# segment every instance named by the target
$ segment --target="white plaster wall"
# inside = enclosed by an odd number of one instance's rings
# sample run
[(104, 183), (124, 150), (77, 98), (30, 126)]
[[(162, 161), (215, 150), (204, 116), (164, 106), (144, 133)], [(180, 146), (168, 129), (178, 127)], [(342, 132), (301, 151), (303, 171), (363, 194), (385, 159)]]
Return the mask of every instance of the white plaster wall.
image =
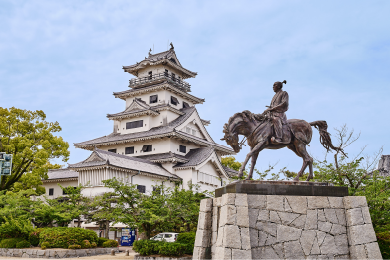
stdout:
[[(108, 151), (110, 149), (117, 149), (117, 153), (120, 154), (131, 156), (149, 155), (152, 154), (166, 153), (170, 151), (184, 156), (185, 154), (179, 152), (179, 145), (186, 145), (186, 154), (191, 149), (199, 148), (201, 146), (191, 143), (183, 142), (178, 139), (165, 138), (163, 139), (154, 139), (136, 142), (132, 143), (122, 144), (113, 145), (100, 147), (100, 149)], [(152, 152), (141, 152), (143, 145), (152, 145)], [(125, 154), (125, 148), (134, 146), (134, 154)]]
[[(150, 116), (144, 115), (145, 116), (141, 116), (133, 118), (128, 118), (121, 121), (118, 121), (118, 123), (116, 123), (118, 125), (119, 129), (118, 133), (123, 134), (128, 134), (133, 133), (146, 131), (150, 130), (151, 126), (150, 125)], [(127, 122), (140, 121), (138, 120), (143, 120), (143, 127), (141, 127), (130, 129), (126, 129), (126, 124)], [(115, 121), (114, 124), (115, 125)]]
[[(157, 90), (159, 91), (155, 91), (141, 94), (136, 96), (138, 98), (142, 99), (147, 104), (151, 106), (159, 105), (165, 102), (166, 98), (165, 99), (166, 93), (168, 91), (164, 90)], [(158, 101), (159, 102), (150, 104), (150, 96), (152, 96), (153, 95), (158, 95)], [(135, 97), (128, 97), (126, 100), (126, 105), (125, 109), (132, 103)]]
[(177, 75), (175, 76), (180, 76), (182, 79), (182, 72), (173, 68), (169, 66), (165, 66), (165, 65), (160, 64), (158, 65), (150, 66), (150, 65), (145, 68), (139, 70), (138, 73), (138, 78), (149, 76), (149, 71), (152, 71), (152, 74), (164, 73), (165, 71), (165, 69), (167, 69), (169, 74), (173, 73)]
[[(78, 181), (76, 180), (73, 181), (67, 181), (51, 182), (43, 181), (42, 187), (43, 186), (46, 190), (46, 191), (45, 195), (48, 196), (49, 199), (53, 199), (58, 197), (63, 196), (63, 194), (62, 190), (58, 184), (58, 183), (62, 185), (60, 186), (67, 187), (69, 186), (76, 187), (78, 186)], [(49, 196), (49, 189), (52, 188), (54, 189), (54, 194), (53, 196)]]

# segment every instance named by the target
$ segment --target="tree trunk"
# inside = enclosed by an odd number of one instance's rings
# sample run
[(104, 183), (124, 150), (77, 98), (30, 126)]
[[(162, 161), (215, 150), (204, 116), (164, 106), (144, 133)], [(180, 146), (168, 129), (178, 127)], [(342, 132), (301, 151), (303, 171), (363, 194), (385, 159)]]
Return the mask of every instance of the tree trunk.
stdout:
[(79, 222), (81, 222), (81, 218), (79, 217), (76, 219), (78, 220), (78, 224), (77, 227), (80, 228), (81, 227), (81, 223)]
[(108, 220), (106, 220), (105, 227), (105, 238), (109, 239), (109, 232), (110, 228), (109, 225), (110, 221)]

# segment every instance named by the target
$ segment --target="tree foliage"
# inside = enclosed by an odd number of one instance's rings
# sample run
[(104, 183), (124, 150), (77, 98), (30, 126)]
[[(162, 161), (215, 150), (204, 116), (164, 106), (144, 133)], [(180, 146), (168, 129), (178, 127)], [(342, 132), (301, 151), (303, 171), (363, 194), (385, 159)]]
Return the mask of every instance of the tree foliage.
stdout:
[[(69, 156), (69, 144), (60, 137), (55, 136), (54, 133), (60, 132), (61, 128), (57, 122), (47, 122), (45, 113), (41, 110), (33, 111), (18, 109), (13, 107), (9, 109), (5, 108), (0, 108), (0, 152), (5, 152), (13, 155), (12, 175), (8, 176), (3, 176), (0, 185), (0, 190), (9, 190), (13, 188), (15, 183), (22, 181), (15, 186), (16, 192), (22, 189), (37, 188), (41, 184), (40, 180), (47, 177), (47, 173), (49, 169), (60, 168), (59, 164), (51, 164), (50, 160), (61, 157), (63, 161), (67, 161)], [(37, 189), (41, 193), (43, 189)]]
[(186, 190), (182, 189), (177, 186), (173, 188), (169, 188), (162, 184), (154, 186), (154, 190), (148, 194), (140, 193), (135, 185), (124, 183), (114, 178), (109, 180), (103, 181), (106, 187), (112, 188), (117, 198), (115, 207), (119, 216), (118, 221), (125, 223), (131, 227), (135, 227), (145, 234), (147, 238), (150, 238), (153, 232), (161, 232), (169, 230), (178, 232), (186, 230), (188, 231), (196, 229), (199, 211), (200, 200), (205, 197), (205, 192), (201, 192), (196, 185), (189, 184), (190, 189)]

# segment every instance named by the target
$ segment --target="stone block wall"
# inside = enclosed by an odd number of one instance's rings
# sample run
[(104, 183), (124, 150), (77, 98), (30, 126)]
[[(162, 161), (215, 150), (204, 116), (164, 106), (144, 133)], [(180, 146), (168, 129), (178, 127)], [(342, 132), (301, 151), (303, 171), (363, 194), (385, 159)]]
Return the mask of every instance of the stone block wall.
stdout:
[(307, 196), (253, 195), (228, 193), (219, 198), (201, 200), (201, 205), (193, 259), (382, 259), (369, 213), (365, 197), (333, 197)]

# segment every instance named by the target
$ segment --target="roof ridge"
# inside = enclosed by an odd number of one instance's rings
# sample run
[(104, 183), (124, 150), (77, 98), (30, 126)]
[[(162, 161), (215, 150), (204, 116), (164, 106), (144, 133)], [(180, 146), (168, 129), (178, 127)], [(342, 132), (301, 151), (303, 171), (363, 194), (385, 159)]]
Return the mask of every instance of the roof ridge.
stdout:
[(110, 156), (118, 157), (121, 158), (136, 161), (142, 162), (155, 165), (159, 165), (157, 164), (152, 162), (146, 159), (139, 158), (132, 156), (123, 155), (111, 152), (110, 152), (103, 150), (97, 148), (96, 150), (99, 152), (101, 152)]

